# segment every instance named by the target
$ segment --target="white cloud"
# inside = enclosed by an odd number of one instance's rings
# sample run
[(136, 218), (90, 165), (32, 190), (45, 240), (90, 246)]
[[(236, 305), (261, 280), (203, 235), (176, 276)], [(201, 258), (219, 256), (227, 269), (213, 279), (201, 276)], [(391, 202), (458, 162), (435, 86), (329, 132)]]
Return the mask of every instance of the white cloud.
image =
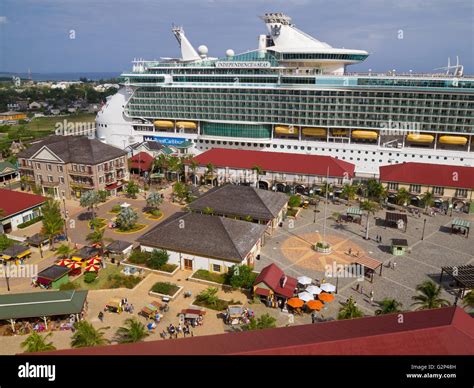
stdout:
[(7, 17), (5, 16), (0, 16), (0, 25), (2, 24), (6, 24), (7, 22)]

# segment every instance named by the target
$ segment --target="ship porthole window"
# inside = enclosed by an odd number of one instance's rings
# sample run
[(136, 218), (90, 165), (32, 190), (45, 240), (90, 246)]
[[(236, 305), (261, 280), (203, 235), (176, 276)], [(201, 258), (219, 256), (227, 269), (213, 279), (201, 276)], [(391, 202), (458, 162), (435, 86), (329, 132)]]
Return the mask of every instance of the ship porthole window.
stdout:
[(277, 148), (277, 145), (273, 145), (273, 148)]

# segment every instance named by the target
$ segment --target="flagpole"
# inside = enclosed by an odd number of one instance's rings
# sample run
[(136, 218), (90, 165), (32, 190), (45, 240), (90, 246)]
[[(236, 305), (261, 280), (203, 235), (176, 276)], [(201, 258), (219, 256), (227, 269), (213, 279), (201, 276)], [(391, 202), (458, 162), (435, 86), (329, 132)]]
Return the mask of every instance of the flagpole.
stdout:
[(327, 168), (326, 182), (325, 199), (324, 217), (323, 232), (323, 243), (327, 244), (326, 243), (326, 225), (327, 213), (328, 195), (328, 191), (329, 185), (328, 181), (329, 177), (329, 165)]

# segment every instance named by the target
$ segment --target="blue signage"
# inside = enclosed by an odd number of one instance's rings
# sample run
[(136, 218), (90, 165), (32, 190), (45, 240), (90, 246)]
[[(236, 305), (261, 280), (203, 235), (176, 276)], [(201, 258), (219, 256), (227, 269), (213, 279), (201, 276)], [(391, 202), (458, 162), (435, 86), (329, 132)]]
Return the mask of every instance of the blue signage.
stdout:
[(153, 136), (145, 135), (147, 136), (143, 136), (143, 140), (146, 141), (155, 141), (159, 142), (164, 145), (171, 145), (171, 146), (175, 145), (179, 145), (187, 140), (182, 138), (167, 137)]

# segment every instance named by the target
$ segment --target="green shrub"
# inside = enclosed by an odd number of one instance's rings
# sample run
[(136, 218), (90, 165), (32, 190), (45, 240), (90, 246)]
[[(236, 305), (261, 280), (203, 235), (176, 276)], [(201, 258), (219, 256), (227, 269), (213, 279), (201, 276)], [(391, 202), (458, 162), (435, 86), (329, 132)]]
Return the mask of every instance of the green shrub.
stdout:
[(297, 195), (291, 195), (288, 202), (288, 206), (292, 208), (299, 207), (301, 203), (301, 197)]
[(135, 264), (145, 264), (150, 257), (152, 255), (148, 252), (137, 249), (133, 250), (128, 259), (129, 262)]
[(161, 271), (171, 273), (179, 266), (172, 264), (167, 263), (163, 265), (158, 269)]
[(119, 205), (114, 205), (111, 210), (112, 213), (119, 213), (121, 210), (121, 206)]
[(153, 269), (158, 270), (168, 262), (169, 256), (168, 252), (165, 250), (158, 250), (154, 249), (151, 253), (150, 257), (146, 260), (146, 263), (147, 267)]
[(42, 216), (38, 216), (38, 217), (32, 219), (26, 222), (22, 223), (17, 226), (20, 229), (22, 229), (34, 224), (42, 220), (43, 218)]
[(175, 284), (167, 282), (156, 282), (152, 287), (151, 291), (157, 293), (171, 296), (175, 294), (178, 291), (179, 287)]
[(125, 276), (120, 274), (116, 274), (114, 275), (110, 275), (108, 279), (109, 281), (108, 288), (126, 288), (131, 289), (135, 287), (142, 279), (141, 277), (131, 276)]
[(257, 275), (256, 273), (252, 272), (252, 268), (246, 265), (233, 265), (225, 275), (225, 284), (229, 284), (234, 288), (247, 288), (247, 289), (252, 287)]
[(95, 272), (86, 272), (84, 275), (84, 282), (87, 283), (91, 283), (95, 281), (97, 277), (97, 273)]
[(226, 282), (226, 276), (223, 274), (217, 273), (213, 273), (209, 271), (201, 269), (197, 271), (196, 271), (193, 276), (194, 278), (213, 282), (221, 284), (225, 284)]

